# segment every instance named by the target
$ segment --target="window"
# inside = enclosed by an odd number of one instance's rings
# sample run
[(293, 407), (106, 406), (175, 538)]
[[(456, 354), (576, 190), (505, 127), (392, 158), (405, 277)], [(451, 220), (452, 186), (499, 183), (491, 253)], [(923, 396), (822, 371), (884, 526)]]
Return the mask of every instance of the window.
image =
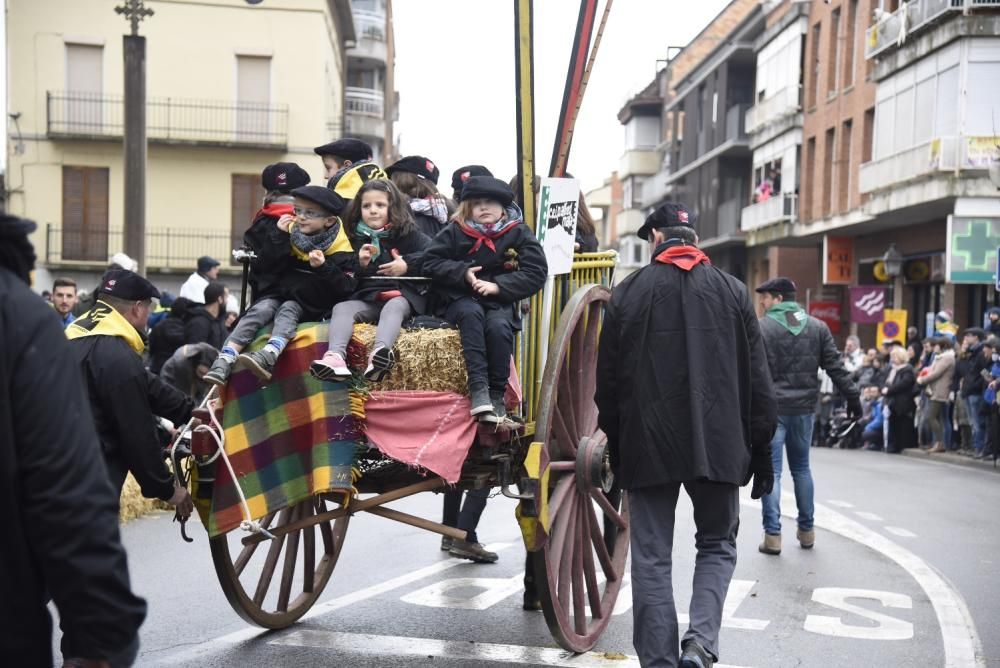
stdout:
[(260, 183), (260, 174), (231, 174), (231, 239), (233, 249), (241, 246), (244, 233), (250, 226), (254, 215), (261, 206), (263, 197), (265, 193)]
[(62, 259), (67, 260), (107, 262), (108, 257), (108, 209), (109, 169), (100, 167), (81, 167), (63, 166), (62, 171)]
[(858, 48), (857, 39), (857, 18), (858, 0), (849, 0), (848, 5), (848, 11), (846, 19), (843, 55), (843, 67), (842, 71), (843, 77), (843, 88), (847, 88), (854, 84), (855, 54)]
[(893, 150), (894, 100), (894, 97), (878, 102), (876, 107), (874, 145), (874, 153), (875, 159), (882, 159), (892, 154)]
[(828, 49), (829, 58), (826, 64), (827, 70), (827, 96), (831, 97), (836, 94), (838, 86), (839, 76), (838, 78), (841, 56), (842, 37), (840, 33), (840, 24), (841, 10), (838, 8), (833, 11), (831, 15), (831, 26), (829, 38)]
[(897, 92), (895, 103), (895, 116), (893, 120), (893, 153), (898, 153), (913, 147), (914, 107), (914, 88), (910, 87)]
[(952, 136), (958, 134), (958, 110), (959, 106), (956, 102), (959, 98), (959, 69), (957, 65), (939, 73), (938, 78), (937, 99), (935, 125), (935, 136), (939, 137)]
[(103, 92), (103, 46), (66, 43), (66, 86), (67, 96), (65, 112), (66, 130), (87, 134), (100, 134), (103, 126), (103, 106), (101, 97)]
[(810, 56), (809, 64), (810, 68), (809, 71), (811, 79), (809, 83), (807, 106), (810, 109), (816, 106), (818, 97), (820, 66), (820, 51), (819, 42), (821, 31), (821, 24), (817, 23), (812, 29), (809, 52)]
[[(1000, 127), (1000, 86), (992, 85), (980, 85), (980, 82), (996, 81), (1000, 75), (1000, 62), (968, 62), (967, 80), (971, 85), (967, 85), (964, 134), (986, 136), (996, 136)], [(1000, 59), (1000, 54), (992, 57)]]
[(933, 77), (916, 84), (916, 96), (914, 112), (914, 142), (916, 146), (925, 143), (933, 139), (935, 100), (935, 89), (936, 81)]
[(237, 56), (237, 95), (238, 107), (236, 123), (237, 136), (243, 140), (257, 140), (266, 143), (270, 135), (269, 105), (270, 101), (270, 79), (271, 57)]
[(865, 111), (863, 120), (862, 155), (862, 163), (869, 162), (872, 160), (875, 108), (870, 108)]
[(834, 208), (836, 195), (835, 170), (836, 161), (835, 140), (835, 128), (829, 128), (825, 134), (825, 140), (823, 165), (824, 171), (822, 185), (823, 189), (822, 208), (822, 217), (828, 216)]
[(801, 204), (800, 208), (803, 213), (803, 217), (807, 220), (814, 218), (814, 197), (816, 189), (815, 172), (816, 148), (816, 140), (814, 136), (808, 139), (806, 146), (806, 155), (804, 163), (805, 173), (803, 177), (803, 182), (805, 186), (805, 191), (801, 193), (805, 198), (805, 202)]
[(849, 119), (843, 123), (841, 132), (838, 155), (837, 202), (837, 210), (844, 212), (850, 209), (852, 186), (853, 188), (852, 178), (853, 172), (851, 166), (852, 157), (853, 121)]

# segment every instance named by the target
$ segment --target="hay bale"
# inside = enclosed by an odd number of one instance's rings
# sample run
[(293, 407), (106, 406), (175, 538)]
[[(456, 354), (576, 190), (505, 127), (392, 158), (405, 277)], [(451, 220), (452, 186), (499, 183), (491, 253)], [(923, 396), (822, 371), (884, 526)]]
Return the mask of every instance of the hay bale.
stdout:
[[(467, 374), (459, 334), (456, 329), (403, 329), (395, 346), (397, 361), (389, 376), (382, 382), (369, 384), (369, 389), (376, 391), (411, 390), (424, 391), (454, 392), (463, 395), (467, 394)], [(354, 338), (348, 351), (349, 365), (362, 372), (367, 365), (367, 359), (374, 341), (376, 326), (369, 324), (356, 324), (354, 330)]]
[(119, 522), (123, 523), (159, 510), (170, 510), (171, 506), (165, 502), (157, 499), (147, 499), (142, 496), (140, 486), (129, 472), (123, 487), (120, 499), (120, 509)]

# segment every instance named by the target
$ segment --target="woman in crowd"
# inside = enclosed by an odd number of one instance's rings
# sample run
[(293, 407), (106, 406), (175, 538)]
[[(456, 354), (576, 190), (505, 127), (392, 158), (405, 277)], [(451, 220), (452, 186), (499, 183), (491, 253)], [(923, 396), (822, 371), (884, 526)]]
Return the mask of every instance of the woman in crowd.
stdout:
[(933, 438), (931, 453), (945, 452), (945, 429), (950, 429), (947, 412), (948, 398), (955, 366), (955, 357), (951, 340), (947, 337), (940, 337), (933, 340), (934, 361), (930, 367), (918, 375), (917, 383), (928, 388), (928, 396), (926, 404), (926, 421)]
[(914, 427), (916, 379), (913, 367), (909, 363), (909, 355), (905, 348), (898, 346), (891, 348), (889, 371), (882, 390), (882, 394), (889, 409), (889, 438), (885, 448), (887, 453), (899, 453), (905, 448), (916, 447), (916, 431)]

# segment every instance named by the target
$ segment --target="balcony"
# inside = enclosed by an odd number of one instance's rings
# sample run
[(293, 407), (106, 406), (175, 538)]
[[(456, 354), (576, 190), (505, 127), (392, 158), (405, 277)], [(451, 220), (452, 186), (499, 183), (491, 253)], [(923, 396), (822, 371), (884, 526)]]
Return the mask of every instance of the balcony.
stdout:
[(866, 59), (872, 58), (894, 46), (901, 46), (909, 35), (921, 29), (945, 14), (958, 12), (967, 13), (971, 10), (983, 8), (1000, 8), (1000, 0), (911, 0), (890, 14), (886, 14), (875, 24), (866, 31), (865, 52)]
[(382, 13), (355, 9), (352, 13), (354, 18), (355, 30), (357, 37), (355, 46), (347, 50), (348, 57), (361, 59), (378, 63), (385, 67), (387, 60), (386, 27), (386, 15)]
[(745, 129), (745, 116), (749, 109), (749, 105), (732, 105), (726, 112), (726, 133), (725, 137), (727, 142), (736, 141), (747, 141), (747, 136)]
[[(147, 98), (146, 113), (147, 140), (153, 143), (273, 149), (284, 150), (287, 146), (288, 105), (177, 98)], [(47, 137), (54, 139), (77, 139), (118, 140), (124, 135), (124, 101), (122, 95), (76, 92), (47, 91)]]
[(384, 96), (382, 92), (377, 90), (357, 87), (346, 87), (345, 92), (345, 121), (344, 128), (346, 133), (354, 135), (384, 139), (385, 134), (384, 105)]
[(872, 193), (937, 173), (958, 173), (964, 170), (985, 170), (996, 149), (997, 138), (991, 137), (950, 136), (933, 139), (901, 152), (860, 165), (860, 193)]
[(675, 186), (667, 183), (670, 173), (669, 169), (662, 169), (644, 181), (642, 191), (641, 205), (645, 208), (652, 208), (660, 204), (669, 195), (675, 192)]
[(632, 208), (624, 210), (618, 213), (616, 220), (616, 230), (619, 238), (630, 236), (635, 234), (645, 221), (647, 214), (641, 210)]
[[(172, 228), (159, 230), (146, 230), (146, 264), (148, 268), (190, 270), (197, 262), (197, 258), (206, 255), (220, 259), (229, 257), (233, 248), (239, 246), (240, 240), (233, 241), (228, 231), (210, 231)], [(49, 224), (46, 228), (45, 263), (49, 266), (61, 266), (72, 265), (105, 268), (110, 255), (124, 248), (123, 231), (119, 229), (89, 231), (71, 230)]]
[(751, 135), (760, 130), (766, 125), (778, 122), (796, 114), (800, 111), (800, 88), (797, 84), (793, 86), (786, 86), (773, 95), (746, 110), (744, 127), (746, 133)]
[(794, 223), (797, 218), (797, 196), (793, 193), (779, 193), (762, 202), (743, 208), (741, 212), (741, 229), (746, 232), (764, 227), (778, 222), (790, 222)]
[(661, 153), (650, 147), (636, 147), (638, 148), (627, 149), (621, 158), (619, 168), (619, 178), (624, 179), (630, 176), (648, 176), (656, 173), (661, 165)]

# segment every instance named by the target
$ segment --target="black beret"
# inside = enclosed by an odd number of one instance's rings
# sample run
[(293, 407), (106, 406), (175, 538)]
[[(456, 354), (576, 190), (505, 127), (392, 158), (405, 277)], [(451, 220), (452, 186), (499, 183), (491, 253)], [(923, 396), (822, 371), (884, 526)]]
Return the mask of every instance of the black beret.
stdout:
[(101, 284), (97, 291), (101, 294), (106, 294), (120, 299), (132, 301), (141, 301), (162, 296), (156, 287), (145, 278), (131, 271), (123, 269), (110, 269), (102, 276)]
[(480, 198), (495, 200), (506, 207), (513, 202), (514, 195), (508, 184), (491, 176), (473, 176), (466, 181), (462, 190), (460, 201), (466, 201), (471, 199)]
[(963, 336), (967, 335), (971, 335), (975, 336), (981, 340), (985, 340), (987, 336), (986, 332), (983, 328), (977, 327), (970, 327), (963, 331)]
[(493, 176), (492, 172), (484, 166), (480, 165), (466, 165), (458, 169), (453, 173), (451, 184), (452, 188), (456, 193), (456, 198), (461, 191), (466, 181), (470, 178), (476, 176)]
[(346, 207), (346, 202), (341, 196), (326, 187), (315, 185), (309, 185), (293, 190), (291, 194), (295, 197), (309, 201), (319, 206), (328, 212), (334, 215), (340, 215)]
[(652, 230), (666, 227), (683, 226), (694, 228), (694, 223), (698, 218), (683, 203), (675, 202), (666, 202), (651, 213), (637, 231), (637, 236), (644, 240), (648, 240), (649, 234)]
[(280, 162), (266, 166), (262, 172), (262, 186), (267, 191), (276, 191), (288, 194), (291, 190), (307, 185), (310, 181), (310, 175), (297, 164), (292, 162)]
[(26, 236), (36, 230), (37, 225), (34, 221), (5, 214), (0, 214), (0, 237), (21, 237)]
[(197, 259), (197, 265), (198, 273), (202, 274), (206, 273), (215, 267), (221, 264), (218, 260), (208, 256), (203, 256)]
[(794, 282), (790, 279), (786, 277), (778, 277), (766, 281), (756, 288), (756, 293), (781, 293), (781, 294), (797, 292), (797, 288)]
[(386, 168), (386, 172), (390, 177), (394, 171), (408, 172), (430, 181), (436, 185), (440, 174), (439, 170), (431, 160), (423, 156), (415, 155), (404, 157)]
[(373, 154), (372, 147), (365, 142), (354, 138), (343, 138), (333, 142), (314, 148), (316, 154), (321, 156), (330, 155), (354, 162), (366, 161), (371, 159)]

